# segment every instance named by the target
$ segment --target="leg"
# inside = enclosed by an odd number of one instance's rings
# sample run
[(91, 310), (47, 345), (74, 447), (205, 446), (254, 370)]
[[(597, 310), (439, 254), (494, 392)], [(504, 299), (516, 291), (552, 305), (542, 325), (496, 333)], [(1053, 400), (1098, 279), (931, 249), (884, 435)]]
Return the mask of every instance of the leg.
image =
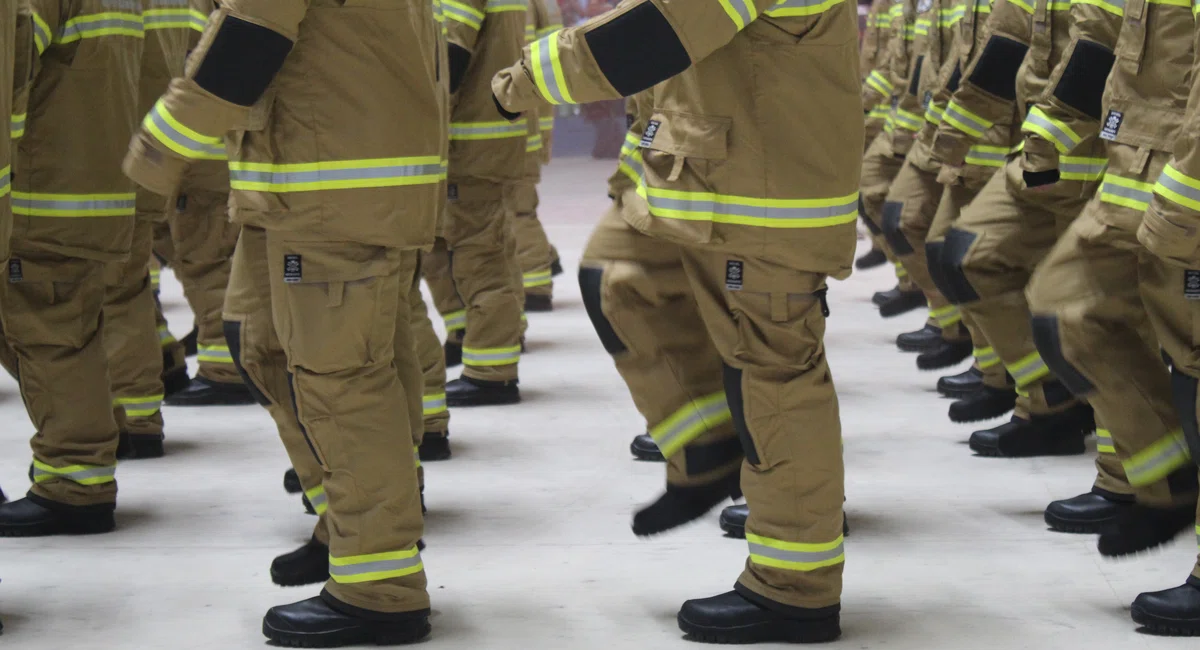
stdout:
[(450, 416), (446, 401), (446, 365), (442, 347), (428, 314), (428, 310), (419, 286), (414, 284), (409, 294), (409, 305), (412, 321), (411, 328), (423, 377), (423, 395), (422, 406), (423, 424), (419, 431), (423, 436), (420, 446), (420, 457), (422, 461), (443, 460), (450, 458), (450, 450), (448, 441)]
[(446, 364), (450, 367), (461, 365), (462, 342), (466, 327), (466, 308), (454, 282), (452, 267), (452, 256), (447, 247), (446, 240), (439, 237), (435, 242), (433, 250), (421, 256), (421, 272), (429, 288), (434, 301), (434, 307), (442, 317), (447, 336), (445, 347)]
[(537, 210), (539, 203), (536, 185), (532, 183), (519, 183), (514, 187), (513, 196), (515, 212), (513, 222), (517, 247), (517, 259), (521, 269), (527, 311), (549, 311), (552, 304), (550, 300), (553, 294), (553, 284), (551, 264), (555, 257), (553, 249), (538, 217)]
[(881, 306), (890, 304), (889, 311), (893, 315), (909, 311), (920, 306), (920, 297), (914, 283), (887, 243), (882, 231), (882, 211), (890, 186), (900, 171), (904, 161), (891, 155), (890, 148), (881, 136), (871, 144), (864, 156), (860, 184), (860, 215), (876, 238), (877, 244), (882, 244), (885, 254), (895, 267), (898, 283), (897, 289), (876, 295), (875, 303)]

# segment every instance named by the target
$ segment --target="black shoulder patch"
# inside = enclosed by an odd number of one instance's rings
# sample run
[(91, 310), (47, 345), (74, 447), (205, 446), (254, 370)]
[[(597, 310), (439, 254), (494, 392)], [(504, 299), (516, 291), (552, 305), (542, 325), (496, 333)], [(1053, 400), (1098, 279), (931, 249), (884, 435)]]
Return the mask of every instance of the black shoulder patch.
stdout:
[(464, 78), (472, 57), (471, 52), (456, 44), (450, 43), (448, 47), (449, 84), (451, 93), (456, 93)]
[(1090, 41), (1082, 40), (1077, 42), (1060, 81), (1054, 91), (1054, 96), (1073, 108), (1097, 120), (1101, 119), (1103, 94), (1110, 73), (1115, 61), (1114, 52), (1101, 45)]
[(195, 76), (195, 82), (202, 88), (222, 99), (240, 106), (251, 106), (259, 100), (281, 68), (294, 43), (290, 39), (272, 30), (232, 16), (227, 16), (222, 23)]
[(947, 90), (952, 93), (957, 91), (961, 83), (962, 73), (961, 63), (957, 63), (947, 83)]
[(924, 59), (924, 55), (920, 55), (917, 59), (913, 75), (911, 76), (908, 93), (913, 96), (917, 95), (919, 89)]
[(1016, 79), (1018, 71), (1029, 48), (1026, 44), (1001, 36), (991, 36), (967, 81), (1004, 100), (1012, 101), (1016, 100)]
[(629, 96), (671, 78), (687, 69), (691, 64), (689, 55), (667, 19), (653, 3), (645, 0), (626, 12), (586, 33), (585, 38), (601, 71), (612, 86), (623, 96)]

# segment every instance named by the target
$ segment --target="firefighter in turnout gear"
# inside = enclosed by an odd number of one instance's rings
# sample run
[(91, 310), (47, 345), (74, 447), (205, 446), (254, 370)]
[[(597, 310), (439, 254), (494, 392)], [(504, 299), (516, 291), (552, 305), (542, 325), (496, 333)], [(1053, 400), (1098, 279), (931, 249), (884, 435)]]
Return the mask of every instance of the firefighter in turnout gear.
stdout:
[[(1188, 92), (1195, 83), (1196, 30), (1192, 7), (1152, 2), (1142, 7), (1101, 5), (1088, 9), (1097, 16), (1079, 22), (1071, 60), (1026, 124), (1027, 175), (1053, 174), (1062, 168), (1059, 156), (1075, 139), (1098, 137), (1107, 144), (1108, 168), (1097, 195), (1061, 239), (1035, 275), (1028, 290), (1036, 344), (1043, 359), (1072, 392), (1091, 401), (1128, 482), (1125, 495), (1093, 494), (1112, 522), (1101, 535), (1098, 548), (1105, 557), (1132, 555), (1163, 544), (1196, 525), (1197, 490), (1196, 387), (1194, 364), (1194, 293), (1187, 274), (1194, 273), (1194, 235), (1183, 236), (1200, 192), (1193, 161), (1195, 103), (1190, 114)], [(1155, 634), (1200, 634), (1200, 562), (1186, 585), (1176, 589), (1140, 596), (1133, 607), (1133, 620)], [(1174, 363), (1169, 371), (1160, 350)]]
[[(866, 17), (860, 52), (860, 70), (863, 82), (865, 125), (864, 154), (867, 148), (884, 129), (890, 110), (891, 89), (887, 80), (876, 70), (882, 68), (890, 47), (892, 10), (900, 11), (904, 5), (896, 0), (874, 0)], [(881, 232), (870, 222), (864, 218), (864, 222), (871, 234), (872, 248), (855, 262), (856, 268), (863, 270), (893, 262)]]
[[(28, 78), (28, 68), (31, 63), (26, 54), (32, 50), (31, 25), (28, 15), (20, 18), (22, 27), (18, 30), (18, 7), (16, 2), (9, 2), (0, 7), (0, 50), (0, 119), (10, 119), (10, 139), (0, 139), (0, 259), (7, 259), (12, 228), (11, 195), (12, 161), (13, 145), (23, 135), (25, 114), (13, 112), (14, 84)], [(10, 371), (15, 370), (16, 363), (11, 349), (1, 345), (0, 362)], [(0, 489), (0, 505), (8, 500)]]
[[(638, 382), (625, 375), (643, 415), (663, 414), (666, 401), (683, 396), (674, 413), (649, 423), (671, 465), (666, 495), (634, 516), (634, 532), (649, 535), (697, 517), (738, 489), (738, 473), (752, 512), (746, 527), (751, 556), (733, 592), (683, 604), (679, 626), (694, 639), (731, 642), (832, 640), (840, 634), (843, 472), (837, 399), (823, 348), (826, 278), (848, 276), (854, 259), (859, 153), (839, 145), (863, 139), (855, 6), (847, 2), (664, 2), (639, 0), (579, 26), (534, 41), (518, 63), (492, 82), (499, 103), (515, 117), (546, 104), (569, 104), (626, 96), (654, 87), (645, 97), (646, 129), (622, 161), (630, 181), (588, 247), (589, 264), (580, 275), (585, 302), (604, 344), (617, 360), (644, 355), (648, 347), (693, 345), (690, 364), (677, 367), (664, 363), (637, 369), (663, 378), (651, 393), (639, 393)], [(795, 150), (827, 151), (826, 165), (801, 165)], [(741, 450), (728, 438), (728, 424), (738, 434)], [(713, 386), (707, 395), (694, 393), (705, 381)], [(705, 363), (704, 376), (683, 373)], [(629, 258), (645, 252), (648, 264)]]
[[(1105, 159), (1098, 139), (1081, 140), (1069, 152), (1070, 172), (1056, 185), (1031, 189), (1024, 178), (1023, 154), (1012, 155), (1005, 168), (995, 174), (936, 245), (940, 251), (933, 276), (946, 296), (977, 325), (1017, 385), (1016, 413), (1011, 421), (993, 429), (975, 432), (970, 439), (971, 450), (985, 456), (1011, 457), (1084, 453), (1084, 438), (1095, 428), (1090, 407), (1076, 400), (1054, 376), (1036, 350), (1024, 290), (1035, 267), (1078, 214), (1102, 174)], [(1044, 0), (1029, 4), (1015, 0), (997, 0), (987, 25), (987, 41), (963, 74), (962, 84), (946, 108), (933, 153), (949, 167), (961, 166), (989, 130), (1006, 123), (1019, 132), (1020, 119), (1040, 96), (1071, 39), (1070, 4)]]
[[(263, 622), (264, 635), (281, 645), (337, 645), (413, 642), (429, 634), (429, 596), (418, 546), (423, 526), (412, 431), (419, 427), (421, 378), (410, 327), (409, 297), (415, 283), (419, 249), (432, 244), (445, 176), (445, 99), (438, 68), (439, 30), (432, 3), (410, 2), (350, 7), (337, 0), (223, 0), (188, 62), (186, 76), (176, 80), (147, 117), (131, 145), (124, 169), (141, 185), (166, 196), (178, 189), (187, 166), (229, 145), (233, 218), (242, 225), (225, 306), (225, 332), (230, 350), (249, 386), (274, 417), (294, 465), (319, 463), (318, 477), (299, 476), (328, 522), (328, 579), (320, 596), (269, 610)], [(404, 107), (405, 120), (395, 120), (397, 106)], [(353, 107), (355, 119), (345, 119), (346, 106)]]
[[(15, 111), (26, 116), (14, 166), (19, 171), (12, 183), (13, 233), (6, 282), (0, 283), (0, 313), (29, 416), (34, 423), (32, 484), (27, 497), (0, 506), (0, 537), (106, 532), (114, 528), (118, 434), (109, 387), (109, 368), (100, 331), (106, 286), (115, 282), (130, 251), (135, 209), (134, 185), (121, 174), (120, 162), (136, 121), (139, 68), (142, 55), (143, 21), (140, 2), (33, 0), (28, 3), (34, 35), (32, 81), (21, 93), (25, 105)], [(77, 126), (85, 121), (92, 127), (82, 132)]]

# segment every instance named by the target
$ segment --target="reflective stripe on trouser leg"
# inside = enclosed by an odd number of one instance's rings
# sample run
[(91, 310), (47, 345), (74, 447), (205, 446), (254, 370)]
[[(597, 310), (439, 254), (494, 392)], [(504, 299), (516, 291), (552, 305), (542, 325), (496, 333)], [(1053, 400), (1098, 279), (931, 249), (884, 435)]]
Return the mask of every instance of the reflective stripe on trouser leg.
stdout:
[(63, 467), (54, 467), (34, 458), (32, 476), (35, 483), (40, 484), (53, 479), (64, 479), (83, 486), (92, 486), (115, 482), (116, 466), (98, 466), (74, 465)]
[(726, 399), (725, 392), (721, 392), (698, 399), (683, 406), (667, 418), (650, 428), (650, 434), (657, 444), (665, 457), (670, 457), (701, 435), (731, 420), (731, 414)]
[(127, 397), (117, 398), (113, 400), (113, 406), (122, 408), (127, 418), (144, 418), (152, 416), (161, 410), (163, 394), (156, 395), (141, 397)]
[(305, 491), (305, 495), (313, 509), (317, 515), (324, 515), (328, 508), (328, 499), (323, 486), (318, 484), (318, 486)]
[(974, 348), (973, 352), (976, 362), (981, 370), (986, 370), (1000, 364), (1001, 360), (992, 347)]
[(450, 333), (465, 330), (466, 328), (466, 318), (467, 314), (465, 309), (442, 315), (443, 320), (446, 331)]
[(448, 411), (447, 405), (446, 394), (443, 392), (433, 395), (427, 395), (423, 396), (423, 416), (428, 417), (444, 413)]
[(930, 316), (934, 319), (938, 326), (944, 330), (962, 321), (962, 316), (960, 311), (955, 305), (948, 305), (943, 307), (930, 309)]
[(1116, 450), (1111, 432), (1106, 429), (1099, 428), (1096, 430), (1097, 444), (1097, 452), (1103, 454), (1116, 454)]
[(330, 579), (340, 584), (353, 584), (385, 580), (412, 575), (423, 571), (423, 564), (418, 549), (414, 547), (409, 550), (343, 557), (336, 557), (331, 554), (329, 558)]
[(746, 537), (749, 547), (750, 562), (762, 566), (793, 571), (809, 571), (844, 563), (844, 542), (841, 536), (829, 543), (811, 544), (782, 541), (752, 534), (747, 531)]
[(197, 360), (201, 363), (233, 364), (234, 360), (230, 349), (228, 345), (200, 345), (198, 348)]
[(1050, 370), (1041, 357), (1036, 351), (1006, 367), (1016, 383), (1018, 390), (1027, 390), (1029, 386), (1050, 375)]
[(1182, 431), (1168, 433), (1152, 445), (1133, 454), (1122, 462), (1127, 477), (1131, 485), (1138, 487), (1145, 486), (1164, 479), (1176, 470), (1190, 464), (1192, 458)]
[(429, 310), (426, 304), (418, 282), (414, 282), (408, 296), (411, 324), (410, 328), (416, 353), (416, 359), (421, 371), (422, 394), (421, 409), (422, 421), (420, 429), (414, 429), (414, 436), (420, 435), (423, 440), (425, 432), (442, 433), (448, 430), (450, 416), (447, 408), (445, 391), (447, 378), (444, 351), (429, 315)]

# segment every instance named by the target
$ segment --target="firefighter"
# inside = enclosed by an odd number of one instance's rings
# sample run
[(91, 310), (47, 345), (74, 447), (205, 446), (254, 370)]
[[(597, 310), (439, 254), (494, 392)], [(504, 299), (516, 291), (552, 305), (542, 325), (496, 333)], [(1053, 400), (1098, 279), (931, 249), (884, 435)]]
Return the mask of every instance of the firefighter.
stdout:
[[(646, 129), (621, 166), (632, 182), (597, 229), (580, 276), (585, 301), (602, 340), (622, 368), (625, 359), (642, 360), (650, 347), (693, 343), (692, 362), (675, 373), (665, 364), (637, 369), (666, 380), (643, 394), (629, 372), (622, 371), (643, 414), (668, 412), (667, 400), (682, 396), (673, 415), (651, 422), (664, 454), (683, 461), (670, 466), (667, 494), (634, 516), (634, 532), (651, 535), (697, 517), (738, 489), (739, 460), (745, 455), (741, 484), (752, 510), (746, 529), (751, 555), (734, 592), (683, 604), (679, 625), (693, 639), (728, 642), (832, 640), (840, 634), (838, 619), (841, 586), (843, 474), (837, 399), (823, 351), (826, 279), (848, 275), (854, 259), (859, 153), (838, 144), (863, 139), (857, 64), (856, 7), (852, 4), (663, 2), (643, 0), (623, 4), (608, 15), (533, 42), (519, 63), (498, 75), (492, 84), (500, 104), (513, 115), (545, 105), (608, 100), (654, 87), (646, 98)], [(803, 165), (793, 152), (816, 149), (827, 153), (821, 166)], [(705, 434), (729, 422), (743, 445)], [(704, 365), (704, 375), (692, 376), (688, 369)]]
[[(884, 128), (890, 109), (890, 90), (885, 93), (866, 83), (877, 68), (882, 68), (890, 47), (892, 9), (902, 9), (902, 3), (896, 0), (873, 0), (866, 17), (860, 53), (860, 71), (864, 86), (864, 110), (866, 115), (864, 147), (864, 155), (867, 148)], [(882, 234), (864, 217), (864, 223), (871, 233), (872, 247), (868, 252), (856, 260), (855, 268), (864, 270), (880, 266), (891, 261)]]
[[(423, 528), (413, 440), (420, 416), (421, 379), (409, 324), (409, 295), (415, 285), (419, 249), (432, 244), (445, 173), (445, 98), (438, 80), (439, 30), (431, 3), (413, 2), (351, 7), (338, 2), (223, 0), (188, 62), (185, 78), (177, 79), (147, 117), (131, 145), (124, 170), (141, 185), (165, 195), (176, 191), (190, 162), (222, 146), (222, 136), (229, 134), (232, 215), (243, 227), (234, 255), (224, 314), (227, 343), (252, 392), (273, 416), (295, 465), (319, 463), (318, 477), (300, 475), (328, 519), (328, 581), (318, 597), (271, 609), (263, 620), (264, 635), (281, 645), (336, 645), (413, 642), (429, 634), (429, 596), (418, 546)], [(354, 120), (343, 114), (346, 105), (356, 106)], [(404, 107), (405, 120), (395, 120), (397, 106)]]

